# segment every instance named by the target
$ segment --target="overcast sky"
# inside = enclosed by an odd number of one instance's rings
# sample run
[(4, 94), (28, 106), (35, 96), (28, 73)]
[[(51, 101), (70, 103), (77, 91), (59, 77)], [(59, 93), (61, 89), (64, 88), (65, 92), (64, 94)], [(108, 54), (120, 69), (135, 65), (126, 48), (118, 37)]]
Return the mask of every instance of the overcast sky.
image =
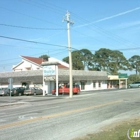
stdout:
[[(66, 21), (62, 22), (65, 17), (67, 10), (70, 12), (70, 18), (74, 23), (71, 27), (71, 46), (73, 49), (80, 49), (85, 48), (91, 50), (93, 53), (101, 48), (108, 48), (114, 50), (119, 50), (124, 53), (125, 57), (128, 58), (136, 54), (139, 55), (140, 49), (140, 0), (68, 0), (70, 1), (62, 0), (0, 0), (0, 18), (1, 16), (0, 25), (0, 71), (11, 71), (12, 66), (18, 64), (21, 60), (20, 55), (36, 57), (46, 54), (50, 56), (61, 60), (68, 55), (67, 44), (67, 25)], [(25, 41), (15, 40), (17, 39), (21, 39)], [(35, 41), (33, 42), (27, 42), (29, 41)]]

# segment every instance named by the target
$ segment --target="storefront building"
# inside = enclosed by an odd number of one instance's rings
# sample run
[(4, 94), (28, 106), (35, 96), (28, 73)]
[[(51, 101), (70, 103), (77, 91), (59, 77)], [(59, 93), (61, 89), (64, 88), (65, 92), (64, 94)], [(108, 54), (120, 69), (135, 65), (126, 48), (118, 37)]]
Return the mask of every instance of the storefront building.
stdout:
[[(43, 70), (31, 70), (29, 71), (20, 71), (14, 72), (0, 73), (0, 87), (8, 87), (8, 79), (11, 78), (13, 79), (13, 87), (18, 87), (23, 86), (27, 88), (30, 87), (39, 87), (46, 91), (46, 94), (50, 94), (53, 88), (54, 90), (55, 86), (55, 77), (54, 75), (47, 77), (46, 76), (43, 80)], [(103, 89), (107, 89), (107, 81), (108, 79), (107, 74), (106, 72), (94, 71), (75, 70), (74, 70), (72, 71), (73, 75), (73, 82), (79, 84), (80, 86), (81, 91), (98, 90)], [(61, 84), (65, 83), (69, 83), (69, 70), (63, 69), (58, 69), (58, 83)], [(45, 82), (45, 87), (43, 87), (43, 82)]]

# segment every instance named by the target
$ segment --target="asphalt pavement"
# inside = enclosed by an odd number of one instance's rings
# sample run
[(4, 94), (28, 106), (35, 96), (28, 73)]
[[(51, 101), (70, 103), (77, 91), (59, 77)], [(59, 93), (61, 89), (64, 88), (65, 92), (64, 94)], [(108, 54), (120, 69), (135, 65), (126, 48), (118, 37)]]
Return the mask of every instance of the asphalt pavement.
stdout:
[[(74, 95), (73, 98), (69, 98), (69, 96), (58, 97), (52, 96), (47, 96), (43, 97), (37, 96), (32, 96), (12, 97), (14, 103), (24, 103), (20, 105), (6, 106), (0, 108), (0, 140), (44, 140), (71, 140), (77, 137), (82, 137), (87, 134), (102, 131), (102, 127), (104, 127), (110, 124), (119, 122), (126, 119), (140, 116), (140, 112), (139, 108), (140, 104), (140, 94), (139, 89), (126, 89), (122, 90), (96, 91), (91, 91), (86, 94), (86, 92), (79, 95)], [(6, 97), (0, 97), (0, 100), (6, 101)]]

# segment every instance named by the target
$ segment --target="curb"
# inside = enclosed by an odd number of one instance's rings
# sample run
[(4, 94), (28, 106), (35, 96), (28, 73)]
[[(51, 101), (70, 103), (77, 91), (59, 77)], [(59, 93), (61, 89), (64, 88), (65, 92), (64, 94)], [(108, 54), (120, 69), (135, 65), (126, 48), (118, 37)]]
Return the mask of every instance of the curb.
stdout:
[(13, 103), (1, 104), (0, 107), (10, 106), (19, 105), (26, 104), (23, 102), (15, 102), (17, 103)]

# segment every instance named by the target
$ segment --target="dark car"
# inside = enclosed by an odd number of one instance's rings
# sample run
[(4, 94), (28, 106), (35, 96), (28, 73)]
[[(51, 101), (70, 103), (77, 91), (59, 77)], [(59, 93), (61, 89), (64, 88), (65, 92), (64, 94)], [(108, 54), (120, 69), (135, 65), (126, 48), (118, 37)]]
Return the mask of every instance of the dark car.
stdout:
[(13, 88), (11, 91), (11, 96), (17, 95), (20, 96), (24, 94), (24, 92), (25, 88), (23, 87), (15, 87), (17, 88)]
[(11, 94), (10, 93), (10, 89), (6, 88), (0, 88), (0, 96), (3, 96)]

